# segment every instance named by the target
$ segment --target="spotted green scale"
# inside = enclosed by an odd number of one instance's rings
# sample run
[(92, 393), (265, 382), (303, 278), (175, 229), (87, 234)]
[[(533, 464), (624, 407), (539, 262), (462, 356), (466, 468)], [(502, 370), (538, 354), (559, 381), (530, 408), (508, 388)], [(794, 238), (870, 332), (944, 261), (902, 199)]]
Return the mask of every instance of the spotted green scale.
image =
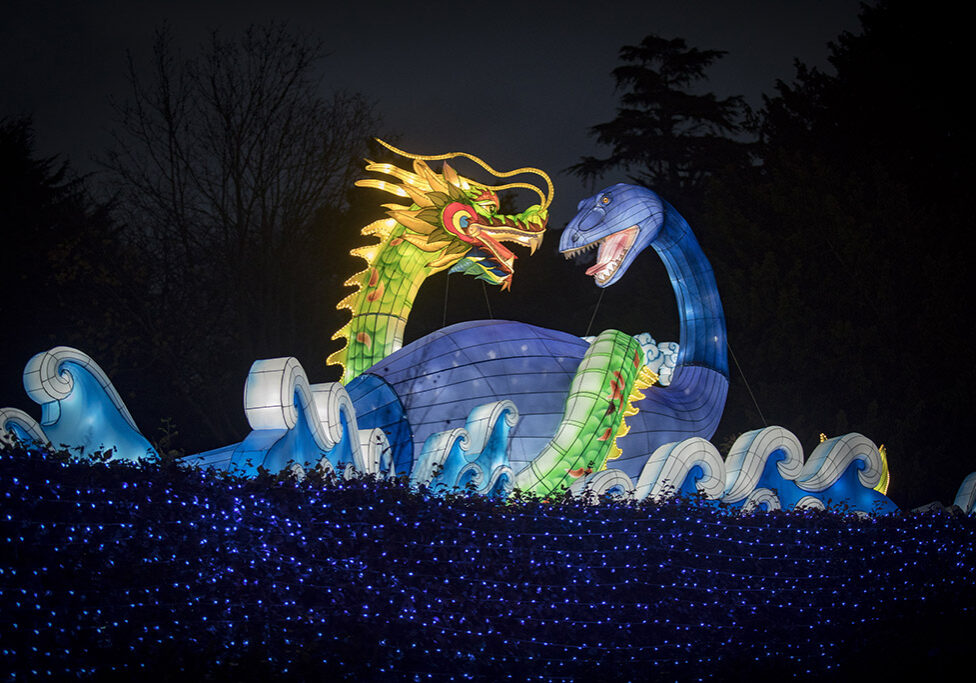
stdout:
[(431, 255), (402, 238), (406, 229), (397, 223), (378, 245), (356, 249), (353, 253), (366, 259), (370, 266), (346, 283), (358, 285), (359, 289), (341, 302), (339, 307), (351, 309), (351, 320), (335, 334), (333, 338), (345, 337), (348, 345), (330, 356), (329, 362), (343, 365), (342, 383), (346, 383), (401, 347), (406, 322), (418, 290), (425, 279), (445, 268), (430, 267)]
[(554, 436), (530, 465), (517, 476), (516, 485), (519, 489), (544, 496), (566, 489), (582, 476), (605, 468), (609, 459), (617, 455), (615, 437), (627, 432), (624, 416), (635, 414), (636, 410), (629, 408), (629, 399), (640, 397), (631, 395), (654, 380), (653, 374), (643, 366), (640, 344), (631, 336), (615, 330), (608, 330), (601, 333), (590, 347), (579, 366), (570, 388), (562, 421)]

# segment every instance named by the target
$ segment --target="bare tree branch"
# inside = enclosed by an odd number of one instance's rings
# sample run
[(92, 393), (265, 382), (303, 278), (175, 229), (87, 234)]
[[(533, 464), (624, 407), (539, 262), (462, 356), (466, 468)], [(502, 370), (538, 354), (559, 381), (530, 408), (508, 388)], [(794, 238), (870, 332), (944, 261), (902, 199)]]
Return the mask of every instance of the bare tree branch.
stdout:
[[(153, 313), (147, 335), (167, 363), (203, 419), (213, 421), (213, 398), (204, 387), (221, 383), (211, 375), (226, 369), (239, 393), (240, 368), (225, 358), (254, 359), (274, 346), (302, 345), (282, 338), (282, 330), (301, 335), (320, 321), (310, 309), (329, 305), (309, 299), (309, 280), (320, 277), (321, 245), (326, 244), (321, 216), (339, 216), (346, 208), (346, 191), (378, 123), (371, 105), (361, 95), (339, 92), (327, 97), (318, 92), (317, 70), (324, 55), (322, 43), (276, 24), (248, 28), (241, 36), (229, 38), (216, 31), (187, 59), (176, 51), (172, 34), (165, 28), (156, 32), (151, 67), (145, 75), (130, 58), (128, 64), (130, 98), (118, 107), (116, 146), (102, 161), (118, 190), (116, 197), (129, 241), (138, 247), (151, 278), (146, 300)], [(212, 424), (210, 429), (222, 435), (228, 431)]]

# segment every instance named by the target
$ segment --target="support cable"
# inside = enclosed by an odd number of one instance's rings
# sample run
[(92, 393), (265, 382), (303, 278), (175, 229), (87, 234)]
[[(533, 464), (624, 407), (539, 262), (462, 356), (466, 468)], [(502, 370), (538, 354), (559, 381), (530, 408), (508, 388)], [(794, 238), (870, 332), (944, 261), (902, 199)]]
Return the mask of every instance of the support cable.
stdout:
[(748, 391), (754, 405), (763, 423), (764, 427), (768, 427), (768, 423), (765, 418), (763, 413), (760, 408), (755, 396), (738, 360), (730, 344), (727, 339), (727, 347), (731, 355), (740, 375), (742, 378)]
[(481, 280), (481, 283), (484, 294), (485, 299), (489, 317), (489, 319), (494, 319), (491, 307), (486, 285), (484, 280)]
[(449, 272), (445, 278), (445, 289), (443, 310), (442, 321), (442, 328), (446, 326), (446, 322), (448, 306), (449, 280)]
[(600, 307), (605, 292), (605, 288), (601, 288), (600, 295), (588, 325), (586, 329), (586, 332), (583, 336), (585, 337), (590, 335), (590, 332), (597, 313)]

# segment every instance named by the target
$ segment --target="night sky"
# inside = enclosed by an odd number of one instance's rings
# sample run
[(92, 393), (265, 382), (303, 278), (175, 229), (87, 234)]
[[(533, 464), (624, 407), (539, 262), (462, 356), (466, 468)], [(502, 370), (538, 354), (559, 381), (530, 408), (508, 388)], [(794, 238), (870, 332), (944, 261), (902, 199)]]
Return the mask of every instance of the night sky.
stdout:
[[(379, 135), (399, 134), (404, 149), (427, 154), (463, 150), (483, 157), (498, 169), (532, 165), (549, 172), (557, 183), (552, 225), (563, 225), (586, 190), (577, 180), (561, 172), (585, 154), (601, 154), (587, 134), (588, 127), (612, 119), (616, 102), (612, 72), (620, 46), (638, 43), (646, 34), (685, 38), (692, 47), (726, 50), (729, 54), (714, 67), (707, 87), (721, 96), (741, 94), (755, 107), (778, 79), (791, 80), (794, 59), (826, 67), (827, 43), (846, 30), (858, 30), (858, 0), (704, 0), (583, 3), (577, 2), (411, 3), (407, 2), (205, 1), (137, 2), (16, 0), (6, 3), (0, 30), (0, 117), (33, 114), (39, 154), (65, 154), (78, 171), (96, 171), (95, 157), (109, 144), (113, 113), (109, 100), (126, 98), (125, 53), (130, 50), (138, 64), (146, 64), (155, 26), (170, 25), (180, 46), (189, 53), (214, 28), (233, 33), (253, 24), (279, 20), (322, 39), (331, 54), (322, 64), (322, 91), (339, 88), (361, 92), (375, 102), (385, 124)], [(607, 176), (606, 184), (624, 179)]]

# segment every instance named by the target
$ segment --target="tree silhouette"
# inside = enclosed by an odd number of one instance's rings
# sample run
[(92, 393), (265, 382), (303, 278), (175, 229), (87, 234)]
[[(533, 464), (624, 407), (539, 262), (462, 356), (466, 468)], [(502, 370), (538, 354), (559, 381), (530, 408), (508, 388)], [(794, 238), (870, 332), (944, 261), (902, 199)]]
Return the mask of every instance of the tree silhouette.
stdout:
[(591, 127), (591, 132), (601, 144), (611, 147), (611, 153), (607, 158), (585, 157), (568, 170), (585, 179), (595, 179), (616, 168), (626, 169), (634, 182), (654, 189), (673, 202), (683, 203), (680, 198), (698, 198), (705, 179), (729, 164), (741, 165), (747, 161), (747, 147), (733, 137), (741, 132), (746, 107), (741, 97), (717, 98), (713, 93), (699, 94), (692, 92), (693, 87), (706, 79), (706, 69), (724, 55), (724, 51), (691, 49), (682, 38), (668, 39), (649, 34), (637, 46), (625, 46), (620, 51), (620, 59), (625, 63), (612, 71), (620, 96), (620, 106), (614, 120)]
[[(862, 6), (860, 33), (843, 32), (830, 46), (833, 74), (798, 63), (794, 83), (777, 82), (776, 95), (767, 99), (761, 126), (762, 138), (772, 146), (782, 146), (783, 141), (853, 164), (878, 163), (894, 176), (940, 198), (957, 194), (965, 186), (966, 177), (961, 173), (972, 150), (974, 136), (961, 105), (969, 39), (968, 23), (951, 11), (919, 13), (913, 3), (897, 0)], [(912, 50), (904, 50), (905, 40), (913, 44)]]
[[(729, 322), (729, 334), (768, 421), (792, 428), (806, 445), (815, 443), (816, 435), (858, 431), (887, 446), (892, 470), (892, 497), (902, 505), (925, 503), (933, 491), (948, 496), (973, 467), (960, 456), (968, 451), (968, 413), (976, 380), (968, 359), (974, 323), (968, 312), (970, 265), (967, 251), (960, 248), (969, 229), (967, 181), (973, 134), (962, 121), (964, 93), (959, 89), (968, 55), (960, 18), (919, 14), (909, 3), (889, 2), (862, 8), (860, 33), (844, 33), (831, 47), (830, 61), (837, 73), (826, 73), (798, 63), (795, 81), (779, 85), (761, 113), (760, 164), (745, 173), (724, 176), (711, 187), (706, 222), (722, 227), (712, 252)], [(754, 427), (757, 417), (739, 380), (735, 377), (724, 427), (734, 432)]]
[[(57, 300), (52, 296), (43, 301), (40, 292), (53, 290), (54, 276), (47, 255), (50, 244), (57, 244), (74, 228), (87, 217), (87, 208), (83, 200), (79, 180), (72, 178), (67, 162), (58, 163), (56, 158), (38, 159), (34, 156), (33, 126), (29, 118), (0, 121), (0, 207), (5, 237), (4, 249), (0, 251), (0, 266), (4, 295), (0, 303), (0, 309), (7, 324), (20, 324), (29, 329), (48, 326), (51, 317), (57, 317)], [(5, 342), (15, 341), (12, 334)]]
[(36, 157), (32, 122), (29, 118), (0, 120), (0, 223), (4, 232), (4, 247), (0, 252), (0, 314), (4, 322), (1, 357), (5, 360), (2, 404), (26, 407), (20, 374), (28, 358), (57, 344), (77, 345), (93, 352), (108, 371), (116, 372), (126, 363), (119, 363), (136, 334), (126, 313), (131, 289), (121, 284), (129, 274), (132, 261), (125, 253), (109, 214), (109, 207), (92, 200), (84, 179), (76, 176), (66, 160)]
[(148, 355), (209, 433), (207, 440), (236, 438), (243, 430), (238, 398), (249, 364), (256, 358), (285, 355), (325, 358), (335, 312), (322, 302), (334, 300), (339, 285), (321, 266), (330, 259), (330, 234), (347, 209), (346, 192), (359, 168), (368, 136), (377, 132), (372, 107), (359, 95), (338, 92), (327, 98), (319, 94), (316, 69), (323, 54), (321, 44), (278, 25), (248, 28), (239, 38), (227, 38), (217, 32), (185, 61), (174, 50), (167, 30), (157, 32), (150, 75), (144, 76), (130, 58), (131, 99), (118, 106), (119, 122), (115, 147), (104, 159), (129, 242), (138, 249), (148, 274), (143, 320)]

